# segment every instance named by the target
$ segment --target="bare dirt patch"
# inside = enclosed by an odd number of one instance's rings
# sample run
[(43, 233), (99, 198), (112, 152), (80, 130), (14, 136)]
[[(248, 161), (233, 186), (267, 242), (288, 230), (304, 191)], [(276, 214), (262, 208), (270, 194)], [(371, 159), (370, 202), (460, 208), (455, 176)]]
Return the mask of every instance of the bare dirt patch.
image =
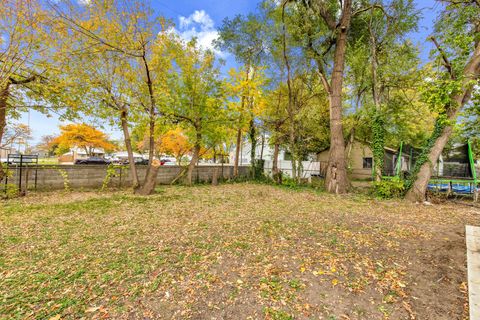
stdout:
[(464, 224), (480, 225), (480, 208), (445, 202), (431, 206), (416, 205), (401, 201), (376, 201), (360, 195), (341, 197), (307, 191), (295, 191), (258, 184), (235, 184), (222, 186), (166, 187), (152, 197), (136, 197), (124, 192), (101, 194), (90, 193), (44, 194), (0, 203), (0, 319), (66, 319), (83, 318), (147, 319), (467, 319), (466, 267)]

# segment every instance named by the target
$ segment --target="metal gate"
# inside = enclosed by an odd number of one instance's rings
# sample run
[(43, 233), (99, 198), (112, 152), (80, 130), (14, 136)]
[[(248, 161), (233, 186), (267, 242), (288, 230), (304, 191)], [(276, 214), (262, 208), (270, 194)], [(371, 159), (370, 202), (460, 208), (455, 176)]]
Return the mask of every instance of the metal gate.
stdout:
[(33, 170), (34, 175), (33, 179), (34, 185), (33, 187), (35, 191), (37, 187), (38, 159), (38, 155), (9, 154), (7, 157), (7, 162), (5, 184), (5, 193), (9, 182), (9, 176), (11, 181), (13, 178), (13, 183), (16, 183), (18, 188), (19, 194), (25, 195), (29, 187), (30, 174)]

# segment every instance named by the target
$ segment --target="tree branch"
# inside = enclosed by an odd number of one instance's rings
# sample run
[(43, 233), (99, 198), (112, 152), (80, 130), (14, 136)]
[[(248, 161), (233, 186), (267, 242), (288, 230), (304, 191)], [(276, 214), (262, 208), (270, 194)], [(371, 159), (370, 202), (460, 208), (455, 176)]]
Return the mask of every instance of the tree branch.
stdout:
[(375, 4), (373, 5), (359, 9), (353, 12), (352, 15), (353, 16), (354, 16), (361, 13), (365, 12), (369, 10), (378, 9), (383, 12), (383, 13), (387, 18), (391, 18), (390, 17), (383, 6), (378, 4)]
[(444, 65), (449, 73), (452, 80), (455, 80), (456, 78), (453, 68), (444, 50), (443, 50), (438, 42), (434, 36), (429, 37), (429, 38), (435, 45), (437, 49), (441, 55), (444, 62)]
[(9, 78), (10, 83), (15, 85), (26, 84), (32, 82), (36, 79), (37, 76), (35, 75), (33, 75), (25, 79), (21, 80), (15, 80), (14, 78), (10, 77)]

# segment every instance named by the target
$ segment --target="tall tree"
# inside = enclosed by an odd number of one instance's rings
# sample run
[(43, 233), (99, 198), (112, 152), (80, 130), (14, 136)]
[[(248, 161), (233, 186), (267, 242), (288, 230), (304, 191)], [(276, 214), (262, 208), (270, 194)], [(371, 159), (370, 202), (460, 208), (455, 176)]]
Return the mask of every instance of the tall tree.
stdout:
[[(219, 30), (219, 38), (216, 42), (216, 46), (233, 54), (238, 62), (243, 64), (245, 86), (248, 90), (242, 90), (240, 100), (241, 105), (240, 109), (245, 110), (252, 109), (251, 105), (257, 102), (250, 94), (252, 91), (248, 89), (249, 85), (248, 82), (254, 82), (261, 67), (261, 63), (266, 51), (266, 44), (263, 35), (263, 24), (258, 15), (250, 14), (246, 16), (238, 15), (232, 19), (226, 18)], [(255, 165), (257, 137), (257, 132), (254, 114), (252, 112), (245, 114), (239, 114), (238, 123), (248, 122), (248, 134), (251, 146), (251, 166), (252, 172), (255, 172)], [(241, 125), (237, 129), (236, 149), (234, 167), (234, 176), (238, 176), (238, 167), (243, 134), (243, 129)]]
[(343, 108), (342, 102), (343, 82), (348, 40), (352, 17), (359, 11), (354, 10), (352, 0), (339, 1), (322, 1), (310, 2), (294, 1), (300, 5), (294, 8), (300, 8), (297, 19), (302, 29), (304, 36), (307, 51), (315, 59), (319, 73), (321, 77), (323, 86), (328, 95), (330, 114), (330, 149), (328, 165), (325, 182), (326, 189), (330, 192), (339, 194), (347, 192), (348, 186), (345, 153), (345, 145), (342, 120)]
[(187, 183), (192, 184), (193, 173), (195, 166), (199, 160), (202, 147), (206, 144), (206, 140), (209, 135), (215, 135), (218, 128), (226, 121), (225, 116), (225, 101), (222, 82), (219, 78), (220, 71), (213, 52), (201, 50), (194, 39), (188, 43), (183, 44), (181, 49), (175, 60), (176, 72), (173, 72), (169, 82), (174, 91), (172, 99), (166, 112), (170, 117), (181, 123), (193, 147), (192, 158), (187, 169)]
[[(0, 7), (0, 141), (2, 141), (8, 118), (18, 116), (21, 111), (30, 106), (31, 101), (35, 100), (37, 92), (36, 84), (43, 80), (42, 74), (44, 71), (43, 58), (48, 51), (50, 43), (46, 26), (52, 23), (52, 18), (43, 10), (38, 1), (28, 0), (5, 0)], [(4, 177), (4, 171), (0, 165), (0, 182)]]
[[(156, 176), (149, 173), (153, 166), (158, 164), (154, 160), (156, 126), (166, 94), (166, 76), (171, 65), (169, 56), (172, 52), (169, 46), (175, 37), (168, 30), (170, 25), (162, 17), (156, 16), (146, 2), (142, 0), (129, 1), (123, 0), (113, 2), (105, 0), (93, 0), (86, 6), (79, 6), (73, 3), (66, 9), (59, 5), (51, 4), (65, 29), (75, 37), (75, 51), (69, 54), (77, 64), (76, 68), (69, 68), (84, 76), (88, 84), (84, 89), (92, 95), (87, 96), (106, 108), (109, 112), (96, 108), (88, 110), (96, 115), (113, 119), (122, 129), (127, 150), (129, 154), (132, 178), (135, 191), (140, 194), (149, 194), (154, 191)], [(149, 164), (143, 186), (140, 187), (133, 159), (133, 153), (128, 126), (130, 119), (146, 121), (148, 125)], [(79, 99), (85, 105), (85, 99), (81, 94)], [(83, 64), (88, 67), (82, 71)], [(154, 179), (148, 183), (148, 179)]]
[(470, 100), (475, 87), (479, 85), (480, 71), (480, 1), (474, 1), (441, 1), (446, 4), (435, 26), (435, 32), (430, 38), (436, 48), (435, 60), (447, 71), (438, 73), (428, 84), (425, 91), (426, 99), (439, 115), (436, 120), (434, 131), (424, 146), (421, 154), (418, 158), (407, 186), (409, 189), (406, 198), (412, 201), (424, 201), (433, 166), (437, 161), (451, 135), (459, 113)]
[[(387, 112), (391, 110), (392, 105), (399, 96), (397, 93), (402, 90), (407, 90), (418, 84), (420, 75), (419, 68), (419, 62), (416, 49), (409, 39), (405, 39), (407, 33), (415, 30), (418, 22), (418, 14), (412, 0), (396, 0), (386, 1), (376, 0), (368, 10), (355, 21), (352, 32), (360, 33), (364, 32), (366, 36), (356, 38), (352, 51), (348, 58), (349, 68), (348, 75), (354, 77), (350, 83), (354, 88), (354, 99), (361, 103), (366, 110), (362, 110), (368, 117), (367, 122), (371, 129), (371, 135), (368, 139), (371, 143), (374, 161), (374, 177), (377, 181), (381, 180), (384, 161), (384, 150), (387, 132), (386, 124), (387, 118)], [(354, 139), (354, 129), (352, 128), (350, 140)]]
[(237, 141), (234, 171), (234, 175), (238, 175), (238, 160), (242, 138), (242, 132), (247, 130), (251, 145), (251, 166), (254, 173), (256, 153), (257, 131), (255, 122), (265, 105), (263, 88), (267, 80), (264, 75), (263, 68), (257, 66), (246, 71), (245, 67), (241, 67), (237, 70), (233, 69), (229, 70), (229, 78), (226, 84), (226, 89), (233, 100), (229, 104), (230, 116), (235, 120), (237, 128)]

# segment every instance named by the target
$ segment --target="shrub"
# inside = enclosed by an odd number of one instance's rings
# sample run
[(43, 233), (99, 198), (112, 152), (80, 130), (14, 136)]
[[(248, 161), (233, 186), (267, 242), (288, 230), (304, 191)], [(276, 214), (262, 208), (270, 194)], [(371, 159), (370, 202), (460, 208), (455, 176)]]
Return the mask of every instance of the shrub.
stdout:
[(401, 178), (395, 177), (390, 180), (384, 180), (373, 183), (373, 194), (377, 197), (383, 199), (389, 199), (402, 197), (404, 194), (406, 189), (405, 187), (405, 183)]
[(295, 188), (299, 187), (299, 183), (292, 178), (288, 175), (284, 173), (282, 173), (281, 184), (286, 187), (291, 188)]
[[(7, 199), (9, 199), (17, 197), (19, 193), (18, 192), (18, 186), (14, 184), (10, 184), (10, 183), (5, 185), (5, 189), (1, 191), (0, 192), (0, 198)], [(3, 191), (5, 192), (2, 192)]]

